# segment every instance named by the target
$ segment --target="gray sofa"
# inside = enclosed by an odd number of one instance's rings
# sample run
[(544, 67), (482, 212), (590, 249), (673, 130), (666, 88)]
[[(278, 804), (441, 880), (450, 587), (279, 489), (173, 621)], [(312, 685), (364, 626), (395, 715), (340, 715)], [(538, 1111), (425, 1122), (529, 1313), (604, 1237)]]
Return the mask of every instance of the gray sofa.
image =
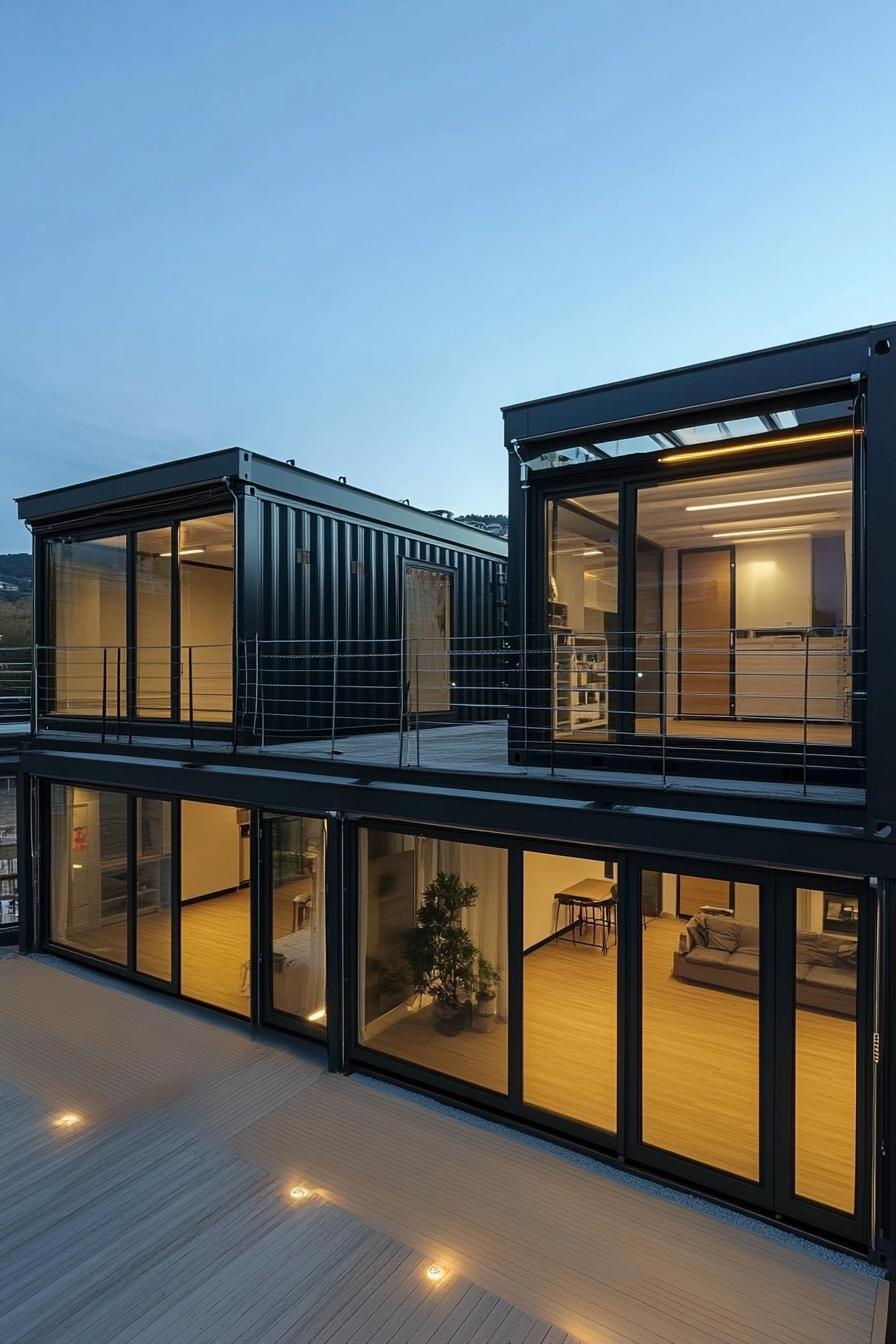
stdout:
[[(692, 917), (681, 936), (678, 950), (674, 953), (673, 975), (682, 980), (754, 995), (759, 993), (759, 928), (755, 925), (740, 921), (730, 915), (702, 913)], [(795, 965), (797, 1005), (852, 1017), (856, 1014), (857, 941), (825, 933), (798, 932)]]

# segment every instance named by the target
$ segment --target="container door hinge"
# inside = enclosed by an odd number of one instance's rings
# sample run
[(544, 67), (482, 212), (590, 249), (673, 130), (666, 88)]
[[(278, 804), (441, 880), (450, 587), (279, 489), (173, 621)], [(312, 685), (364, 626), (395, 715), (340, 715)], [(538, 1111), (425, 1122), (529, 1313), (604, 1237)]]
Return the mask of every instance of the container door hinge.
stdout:
[(875, 1065), (879, 1065), (881, 1056), (880, 1043), (880, 1032), (874, 1032), (872, 1039), (872, 1057)]

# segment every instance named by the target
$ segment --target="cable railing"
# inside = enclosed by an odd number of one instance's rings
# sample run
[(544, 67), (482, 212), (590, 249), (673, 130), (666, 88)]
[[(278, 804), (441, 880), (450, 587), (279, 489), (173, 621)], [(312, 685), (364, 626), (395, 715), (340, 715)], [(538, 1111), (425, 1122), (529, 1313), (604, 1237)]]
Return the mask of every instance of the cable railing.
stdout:
[(865, 652), (851, 627), (807, 627), (617, 632), (554, 630), (515, 636), (242, 641), (232, 646), (39, 648), (35, 660), (40, 724), (71, 722), (115, 741), (169, 725), (195, 745), (226, 737), (230, 747), (431, 770), (571, 774), (618, 771), (642, 773), (667, 785), (691, 778), (778, 779), (803, 789), (864, 784)]
[(7, 647), (0, 644), (0, 725), (27, 725), (31, 718), (32, 664), (32, 652), (30, 647), (19, 646)]

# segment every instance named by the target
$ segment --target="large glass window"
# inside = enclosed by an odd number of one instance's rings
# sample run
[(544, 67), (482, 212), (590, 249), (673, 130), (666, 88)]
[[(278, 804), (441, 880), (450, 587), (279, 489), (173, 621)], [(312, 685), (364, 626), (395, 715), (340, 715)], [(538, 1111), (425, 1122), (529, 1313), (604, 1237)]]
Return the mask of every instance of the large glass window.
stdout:
[(128, 962), (128, 845), (127, 800), (124, 794), (65, 785), (53, 785), (51, 799), (51, 940), (101, 959), (124, 965)]
[(663, 714), (665, 731), (671, 735), (801, 740), (806, 717), (810, 743), (850, 744), (850, 672), (852, 484), (851, 458), (845, 456), (674, 481), (638, 491), (637, 601), (639, 673), (654, 677), (662, 659), (666, 678), (658, 680), (652, 709), (644, 697), (637, 707), (636, 729), (656, 733)]
[(0, 930), (13, 928), (18, 922), (18, 884), (16, 782), (14, 776), (0, 776)]
[[(49, 656), (41, 671), (41, 694), (50, 711), (58, 714), (159, 719), (174, 717), (199, 722), (227, 721), (233, 706), (234, 571), (234, 520), (231, 512), (183, 521), (176, 528), (162, 527), (91, 540), (50, 539), (47, 543)], [(128, 649), (128, 558), (134, 567), (133, 612), (134, 648)], [(179, 648), (172, 648), (172, 629), (179, 629)]]
[(202, 721), (226, 720), (232, 713), (232, 644), (234, 633), (234, 533), (232, 512), (183, 522), (178, 530), (178, 561), (180, 602), (181, 690), (181, 717)]
[(859, 914), (861, 897), (822, 890), (798, 889), (795, 894), (796, 938), (794, 964), (795, 1032), (795, 1194), (846, 1213), (854, 1212), (856, 1165), (856, 1035), (859, 944)]
[(611, 1132), (616, 1130), (616, 1039), (618, 952), (617, 929), (617, 871), (614, 863), (531, 851), (524, 854), (523, 960), (524, 1020), (523, 1100), (540, 1108)]
[(759, 1180), (759, 995), (760, 935), (759, 890), (756, 885), (661, 872), (643, 872), (641, 878), (642, 1068), (642, 1140), (646, 1144), (753, 1181)]
[(553, 731), (556, 737), (582, 741), (606, 739), (609, 725), (609, 677), (617, 655), (619, 558), (618, 551), (618, 497), (615, 491), (547, 503), (547, 623), (550, 635)]
[(274, 1010), (323, 1031), (326, 1027), (326, 823), (323, 819), (298, 816), (270, 818), (267, 824), (270, 848), (271, 886), (271, 1005)]
[(361, 831), (362, 887), (360, 934), (360, 1040), (390, 1056), (502, 1093), (507, 1090), (507, 853), (501, 848), (371, 829)]
[(171, 717), (171, 675), (172, 565), (172, 531), (169, 527), (137, 533), (135, 537), (136, 663), (136, 712), (139, 717), (152, 718)]
[(116, 536), (87, 540), (50, 540), (47, 548), (49, 641), (53, 652), (45, 673), (49, 684), (41, 687), (51, 712), (69, 715), (123, 715), (127, 709), (126, 604), (126, 536)]
[(181, 992), (188, 997), (247, 1017), (250, 1012), (250, 903), (249, 816), (239, 808), (184, 800), (181, 804), (181, 903), (180, 914)]

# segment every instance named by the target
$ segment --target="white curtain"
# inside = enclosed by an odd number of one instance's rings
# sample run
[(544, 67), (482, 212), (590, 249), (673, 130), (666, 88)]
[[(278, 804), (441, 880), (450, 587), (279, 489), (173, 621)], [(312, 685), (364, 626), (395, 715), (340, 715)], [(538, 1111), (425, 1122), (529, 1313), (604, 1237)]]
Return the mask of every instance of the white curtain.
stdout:
[(507, 853), (502, 849), (421, 837), (418, 841), (418, 901), (426, 887), (441, 872), (458, 874), (464, 882), (474, 884), (478, 891), (476, 904), (462, 913), (462, 923), (482, 955), (496, 967), (501, 976), (497, 991), (497, 1009), (499, 1018), (506, 1021), (508, 1010), (507, 963)]
[(73, 820), (72, 789), (63, 785), (52, 785), (51, 827), (51, 936), (54, 941), (65, 943), (69, 937), (73, 841)]

